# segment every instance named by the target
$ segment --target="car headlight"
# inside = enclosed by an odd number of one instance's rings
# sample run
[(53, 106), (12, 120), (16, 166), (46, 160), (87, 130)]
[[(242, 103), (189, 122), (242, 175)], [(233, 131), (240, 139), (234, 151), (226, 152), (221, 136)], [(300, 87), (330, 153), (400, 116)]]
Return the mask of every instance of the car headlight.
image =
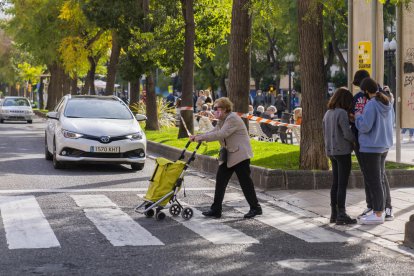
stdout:
[(77, 133), (65, 130), (62, 130), (63, 135), (65, 138), (76, 139), (80, 138), (84, 135)]
[(126, 134), (126, 138), (130, 139), (131, 140), (141, 140), (143, 137), (142, 132), (138, 132), (133, 134), (127, 135)]

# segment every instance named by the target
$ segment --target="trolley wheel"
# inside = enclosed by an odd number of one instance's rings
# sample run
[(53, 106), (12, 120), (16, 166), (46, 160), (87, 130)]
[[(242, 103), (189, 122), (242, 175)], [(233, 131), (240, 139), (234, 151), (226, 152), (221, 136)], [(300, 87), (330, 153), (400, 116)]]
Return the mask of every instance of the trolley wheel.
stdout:
[(187, 207), (183, 209), (181, 214), (182, 218), (185, 218), (183, 219), (187, 220), (191, 219), (194, 213), (192, 209), (188, 207)]
[(146, 212), (144, 212), (144, 215), (149, 218), (153, 217), (155, 213), (156, 212), (152, 209), (151, 209)]
[(170, 214), (175, 217), (179, 215), (180, 215), (181, 211), (181, 207), (177, 204), (172, 204), (169, 209)]
[(157, 221), (163, 220), (166, 216), (166, 214), (165, 213), (160, 211), (161, 212), (157, 212), (155, 216)]

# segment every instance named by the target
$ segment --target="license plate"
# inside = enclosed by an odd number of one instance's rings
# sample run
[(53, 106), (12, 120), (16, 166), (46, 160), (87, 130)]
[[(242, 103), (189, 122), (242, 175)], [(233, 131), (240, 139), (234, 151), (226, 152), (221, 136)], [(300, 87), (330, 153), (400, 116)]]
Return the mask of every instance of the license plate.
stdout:
[(110, 146), (91, 146), (90, 148), (90, 152), (110, 153), (119, 153), (120, 151), (120, 147)]

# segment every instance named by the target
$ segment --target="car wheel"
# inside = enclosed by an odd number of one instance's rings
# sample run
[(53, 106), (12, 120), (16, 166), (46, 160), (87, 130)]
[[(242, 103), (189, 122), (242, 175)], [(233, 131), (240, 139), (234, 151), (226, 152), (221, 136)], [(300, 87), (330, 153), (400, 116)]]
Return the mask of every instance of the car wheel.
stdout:
[(29, 124), (32, 124), (33, 121), (31, 120), (27, 120), (28, 125)]
[(4, 119), (0, 119), (0, 123), (4, 123)]
[(56, 143), (54, 140), (53, 149), (53, 165), (55, 169), (63, 169), (64, 167), (63, 163), (57, 160), (56, 157), (57, 153), (56, 152)]
[(45, 159), (47, 160), (51, 160), (53, 159), (53, 155), (49, 152), (47, 142), (47, 138), (45, 133)]
[(144, 163), (135, 163), (131, 164), (131, 169), (134, 171), (139, 171), (143, 169), (144, 167)]

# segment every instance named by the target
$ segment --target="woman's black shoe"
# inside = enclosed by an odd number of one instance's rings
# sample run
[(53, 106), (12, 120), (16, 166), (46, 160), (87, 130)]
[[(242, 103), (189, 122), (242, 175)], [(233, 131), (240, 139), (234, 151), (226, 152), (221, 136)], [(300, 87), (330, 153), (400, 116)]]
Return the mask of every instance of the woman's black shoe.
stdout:
[(211, 217), (220, 218), (221, 216), (221, 212), (212, 210), (210, 208), (210, 210), (202, 212), (202, 216), (203, 215), (207, 217)]
[(252, 218), (256, 216), (257, 215), (262, 215), (262, 211), (261, 207), (254, 209), (250, 209), (248, 213), (244, 215), (244, 218)]
[(356, 224), (357, 222), (357, 220), (350, 217), (345, 213), (342, 213), (340, 212), (337, 217), (336, 221), (336, 225), (343, 225)]

